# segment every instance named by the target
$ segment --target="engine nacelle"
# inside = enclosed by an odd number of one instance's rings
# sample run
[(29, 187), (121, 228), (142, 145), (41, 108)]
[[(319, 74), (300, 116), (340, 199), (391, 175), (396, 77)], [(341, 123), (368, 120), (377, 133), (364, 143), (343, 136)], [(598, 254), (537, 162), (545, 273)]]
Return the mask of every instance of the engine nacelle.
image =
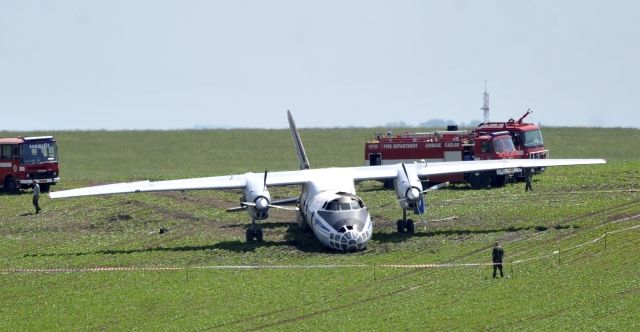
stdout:
[(256, 220), (262, 220), (268, 218), (269, 207), (271, 200), (270, 194), (263, 182), (258, 179), (254, 179), (248, 178), (245, 189), (245, 193), (241, 203), (247, 207), (247, 211), (252, 218)]
[(421, 182), (414, 167), (407, 167), (402, 163), (401, 166), (398, 170), (398, 174), (394, 182), (394, 186), (396, 194), (401, 206), (405, 210), (412, 210), (417, 207), (421, 198), (423, 189)]

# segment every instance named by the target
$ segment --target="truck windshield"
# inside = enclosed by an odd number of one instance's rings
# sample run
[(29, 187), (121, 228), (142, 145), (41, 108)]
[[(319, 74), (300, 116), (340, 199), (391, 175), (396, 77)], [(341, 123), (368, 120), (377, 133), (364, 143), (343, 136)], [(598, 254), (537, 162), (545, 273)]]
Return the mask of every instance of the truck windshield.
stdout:
[(543, 140), (542, 135), (540, 130), (534, 130), (530, 131), (524, 132), (524, 146), (527, 147), (531, 147), (542, 146), (543, 144)]
[(510, 136), (506, 136), (504, 137), (500, 137), (495, 139), (494, 142), (494, 149), (496, 153), (510, 152), (515, 151), (515, 148), (512, 140)]
[(25, 143), (21, 145), (21, 158), (22, 162), (27, 163), (35, 163), (51, 161), (57, 161), (56, 143), (52, 141), (37, 141), (31, 142), (31, 141)]

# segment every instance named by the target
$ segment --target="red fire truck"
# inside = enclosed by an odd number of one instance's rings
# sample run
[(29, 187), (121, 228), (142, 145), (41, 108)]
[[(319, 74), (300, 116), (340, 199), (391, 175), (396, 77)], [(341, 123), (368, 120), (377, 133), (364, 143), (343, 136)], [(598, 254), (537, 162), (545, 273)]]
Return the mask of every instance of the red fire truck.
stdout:
[[(510, 133), (506, 131), (497, 131), (488, 133), (471, 130), (448, 130), (423, 133), (406, 133), (395, 136), (390, 134), (384, 135), (376, 135), (375, 139), (367, 141), (365, 145), (365, 165), (377, 165), (401, 163), (419, 162), (423, 160), (427, 162), (437, 162), (492, 159), (521, 158), (520, 154), (515, 148)], [(428, 182), (437, 182), (468, 183), (474, 188), (498, 187), (502, 186), (514, 175), (520, 173), (522, 169), (508, 169), (495, 171), (447, 175), (430, 177)]]
[[(446, 131), (427, 133), (405, 133), (399, 136), (385, 135), (377, 135), (376, 139), (368, 141), (365, 145), (365, 165), (376, 165), (403, 162), (411, 162), (424, 160), (428, 162), (447, 161), (516, 158), (547, 159), (549, 155), (548, 150), (545, 149), (540, 128), (535, 124), (522, 122), (532, 111), (528, 111), (517, 120), (511, 119), (505, 122), (492, 122), (482, 123), (473, 130), (467, 131), (459, 131), (455, 128), (450, 128)], [(518, 169), (495, 172), (489, 172), (431, 177), (429, 182), (436, 182), (469, 183), (473, 188), (498, 187), (503, 185), (512, 177), (522, 178), (522, 172)], [(534, 169), (535, 173), (543, 172), (544, 168)], [(507, 142), (510, 137), (511, 143)]]
[(42, 191), (48, 191), (51, 185), (55, 185), (59, 180), (59, 172), (56, 139), (51, 136), (42, 136), (40, 137), (32, 137), (0, 138), (0, 186), (6, 193), (13, 193), (22, 188), (28, 188), (33, 187), (34, 181), (38, 183)]
[(549, 151), (545, 149), (541, 132), (538, 125), (531, 123), (524, 123), (523, 121), (528, 115), (533, 113), (529, 110), (517, 120), (510, 119), (508, 122), (492, 122), (482, 123), (474, 130), (477, 132), (494, 133), (496, 132), (507, 131), (512, 137), (514, 145), (520, 156), (519, 158), (532, 159), (547, 159), (548, 157)]

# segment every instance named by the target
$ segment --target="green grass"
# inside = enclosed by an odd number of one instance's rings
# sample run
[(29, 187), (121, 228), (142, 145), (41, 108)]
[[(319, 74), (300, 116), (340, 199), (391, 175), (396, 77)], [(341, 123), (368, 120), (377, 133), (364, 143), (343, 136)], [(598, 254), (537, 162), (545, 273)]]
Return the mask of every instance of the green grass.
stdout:
[[(429, 194), (427, 219), (456, 218), (417, 226), (413, 237), (395, 234), (395, 220), (402, 214), (390, 191), (384, 191), (378, 182), (365, 182), (357, 186), (375, 221), (374, 235), (366, 251), (353, 254), (330, 253), (309, 234), (298, 231), (293, 213), (275, 210), (265, 224), (264, 244), (244, 244), (244, 231), (249, 219), (245, 213), (227, 213), (223, 210), (238, 203), (239, 192), (202, 192), (125, 195), (57, 200), (42, 197), (43, 214), (32, 215), (30, 191), (19, 195), (0, 195), (0, 273), (0, 330), (404, 330), (638, 330), (637, 308), (640, 303), (640, 229), (608, 234), (605, 241), (590, 242), (606, 233), (640, 225), (640, 154), (633, 143), (640, 141), (639, 129), (544, 128), (546, 144), (554, 158), (608, 158), (607, 165), (552, 168), (534, 179), (534, 193), (525, 193), (522, 182), (491, 190), (446, 189)], [(297, 163), (288, 130), (209, 130), (197, 131), (53, 132), (59, 143), (62, 182), (53, 190), (120, 181), (177, 178), (294, 169)], [(362, 165), (364, 140), (379, 129), (301, 129), (301, 133), (312, 167)], [(494, 240), (502, 241), (506, 254), (506, 279), (492, 280), (490, 267), (391, 268), (384, 264), (487, 263)], [(14, 273), (8, 269), (96, 268), (101, 267), (176, 267), (180, 270), (160, 271), (37, 273)], [(229, 265), (323, 265), (327, 264), (352, 265), (344, 268), (229, 270), (202, 269), (198, 267)], [(274, 197), (296, 196), (298, 187), (272, 189)], [(170, 228), (169, 234), (157, 234), (161, 225)], [(510, 262), (546, 256), (516, 265)], [(17, 134), (4, 132), (3, 137)]]

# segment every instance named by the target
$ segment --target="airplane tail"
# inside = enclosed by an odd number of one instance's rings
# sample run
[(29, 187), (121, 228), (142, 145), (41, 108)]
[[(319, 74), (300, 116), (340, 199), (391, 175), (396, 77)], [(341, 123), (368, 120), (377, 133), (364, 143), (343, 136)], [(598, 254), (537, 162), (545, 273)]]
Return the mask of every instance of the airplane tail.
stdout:
[(288, 120), (297, 155), (299, 163), (300, 170), (311, 168), (299, 134), (294, 121), (290, 112), (291, 111), (287, 111)]

